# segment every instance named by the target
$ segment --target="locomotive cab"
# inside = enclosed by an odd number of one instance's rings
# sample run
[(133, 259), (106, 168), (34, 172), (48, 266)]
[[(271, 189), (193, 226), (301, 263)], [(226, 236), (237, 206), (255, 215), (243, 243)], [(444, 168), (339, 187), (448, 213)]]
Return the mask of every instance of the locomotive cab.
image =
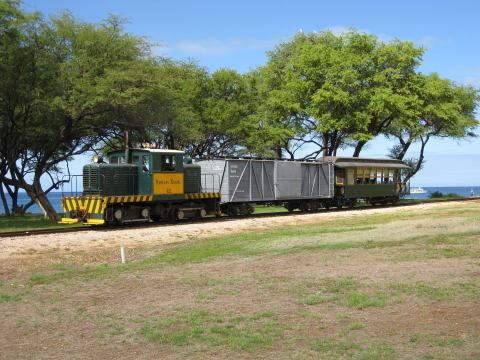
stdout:
[(124, 182), (129, 182), (135, 185), (130, 190), (130, 195), (174, 195), (183, 194), (183, 151), (163, 149), (131, 149), (128, 164), (126, 164), (124, 151), (114, 151), (107, 154), (107, 156), (110, 166), (134, 166), (135, 170), (131, 175), (131, 179), (124, 178)]

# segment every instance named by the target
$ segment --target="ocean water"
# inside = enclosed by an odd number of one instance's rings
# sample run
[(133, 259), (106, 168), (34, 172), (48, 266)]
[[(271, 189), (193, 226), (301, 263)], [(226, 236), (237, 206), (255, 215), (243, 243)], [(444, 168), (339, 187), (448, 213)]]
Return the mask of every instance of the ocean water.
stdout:
[(465, 186), (463, 187), (421, 187), (428, 192), (427, 193), (421, 194), (412, 194), (405, 196), (405, 198), (412, 199), (425, 199), (430, 198), (431, 193), (438, 191), (446, 195), (451, 193), (466, 197), (470, 196), (472, 191), (473, 191), (474, 196), (480, 196), (480, 186)]
[[(61, 202), (62, 192), (58, 191), (59, 192), (53, 192), (53, 191), (48, 194), (48, 198), (49, 198), (56, 211), (63, 214), (63, 210), (61, 206)], [(18, 198), (18, 205), (22, 205), (30, 202), (30, 199), (26, 193), (19, 193)], [(42, 212), (38, 206), (34, 203), (26, 212), (37, 214)], [(4, 212), (3, 204), (0, 199), (0, 214)], [(11, 199), (7, 195), (7, 203), (11, 209)], [(69, 193), (64, 193), (65, 195), (69, 195)]]
[[(405, 198), (414, 199), (425, 199), (429, 198), (431, 193), (436, 191), (440, 191), (444, 194), (454, 193), (466, 197), (470, 196), (472, 189), (475, 196), (480, 196), (480, 186), (466, 186), (462, 187), (424, 187), (422, 188), (428, 192), (424, 194), (412, 194), (405, 196)], [(62, 193), (60, 192), (51, 192), (48, 196), (53, 205), (57, 212), (62, 213), (61, 201)], [(24, 204), (30, 201), (29, 197), (24, 193), (19, 193), (19, 204)], [(33, 213), (41, 213), (40, 208), (36, 204), (29, 208), (28, 212)], [(3, 205), (0, 200), (0, 214), (4, 213)], [(7, 202), (11, 208), (11, 201), (7, 195)], [(63, 193), (66, 195), (70, 195), (70, 193)]]

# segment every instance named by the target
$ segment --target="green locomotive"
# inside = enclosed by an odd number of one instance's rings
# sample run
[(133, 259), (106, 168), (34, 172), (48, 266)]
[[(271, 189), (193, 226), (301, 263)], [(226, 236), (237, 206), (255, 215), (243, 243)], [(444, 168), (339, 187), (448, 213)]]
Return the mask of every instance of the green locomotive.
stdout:
[(141, 149), (132, 149), (128, 152), (120, 151), (114, 151), (107, 154), (108, 163), (101, 161), (83, 166), (83, 191), (81, 196), (62, 196), (62, 206), (67, 217), (62, 219), (61, 223), (72, 223), (80, 221), (86, 224), (97, 225), (107, 223), (120, 223), (138, 221), (183, 219), (185, 217), (203, 217), (210, 213), (219, 212), (219, 193), (201, 191), (200, 167), (193, 164), (184, 163), (184, 152), (175, 150)]

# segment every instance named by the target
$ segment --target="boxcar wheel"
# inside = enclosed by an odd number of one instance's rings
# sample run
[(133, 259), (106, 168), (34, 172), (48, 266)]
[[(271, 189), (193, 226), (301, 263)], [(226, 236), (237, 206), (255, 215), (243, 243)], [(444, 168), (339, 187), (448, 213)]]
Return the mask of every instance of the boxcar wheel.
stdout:
[(291, 213), (295, 210), (295, 206), (293, 204), (289, 203), (285, 206), (285, 207), (289, 213)]
[(239, 210), (238, 206), (232, 206), (228, 208), (227, 213), (229, 216), (234, 217), (235, 217), (239, 215)]

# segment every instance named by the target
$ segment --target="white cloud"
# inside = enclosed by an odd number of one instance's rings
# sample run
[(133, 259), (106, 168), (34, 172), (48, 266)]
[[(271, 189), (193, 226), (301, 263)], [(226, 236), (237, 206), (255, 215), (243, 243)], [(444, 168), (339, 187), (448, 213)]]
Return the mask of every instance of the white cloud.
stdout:
[(448, 45), (452, 43), (452, 38), (439, 38), (432, 35), (426, 35), (416, 38), (407, 38), (400, 36), (395, 36), (388, 34), (378, 34), (368, 29), (362, 29), (340, 25), (336, 25), (334, 26), (328, 27), (321, 30), (320, 31), (328, 30), (332, 32), (337, 35), (346, 34), (349, 30), (354, 29), (361, 33), (376, 35), (380, 41), (387, 42), (391, 41), (397, 38), (401, 40), (407, 41), (411, 41), (419, 45), (429, 48), (436, 46)]
[[(266, 51), (272, 49), (281, 42), (290, 40), (296, 33), (284, 34), (274, 39), (264, 39), (241, 37), (233, 37), (225, 39), (214, 38), (192, 39), (185, 39), (174, 42), (163, 42), (155, 48), (155, 52), (160, 55), (166, 55), (174, 52), (193, 57), (200, 56), (223, 56), (235, 53), (254, 51)], [(368, 29), (363, 29), (339, 25), (334, 25), (317, 30), (313, 32), (330, 31), (337, 35), (343, 34), (354, 28), (361, 33), (372, 34), (376, 35), (381, 41), (388, 42), (397, 37), (386, 34), (376, 34)], [(430, 35), (426, 35), (415, 39), (406, 39), (398, 37), (403, 40), (410, 40), (431, 49), (432, 46), (443, 45), (451, 43), (451, 39), (440, 39)], [(299, 29), (296, 32), (309, 32), (313, 30)]]
[(273, 46), (276, 42), (255, 39), (251, 38), (231, 38), (223, 40), (215, 39), (206, 39), (184, 40), (174, 43), (168, 43), (161, 49), (166, 52), (180, 52), (189, 56), (221, 56), (233, 53), (256, 50), (266, 50)]

